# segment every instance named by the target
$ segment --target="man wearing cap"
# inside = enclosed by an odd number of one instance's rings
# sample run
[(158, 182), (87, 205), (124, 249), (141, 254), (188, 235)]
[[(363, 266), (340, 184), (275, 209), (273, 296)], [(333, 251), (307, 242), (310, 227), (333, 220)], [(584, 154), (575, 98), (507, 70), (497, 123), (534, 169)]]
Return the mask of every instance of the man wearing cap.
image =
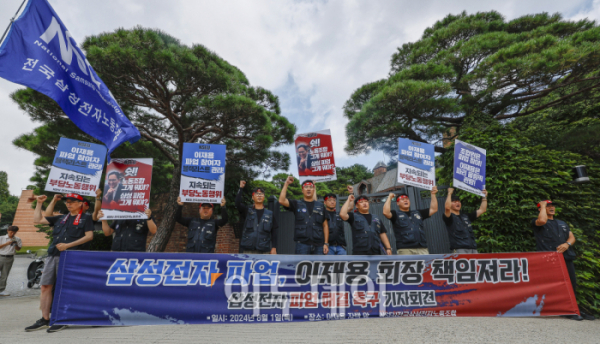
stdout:
[(186, 252), (203, 253), (214, 253), (216, 245), (217, 230), (228, 222), (228, 217), (227, 210), (225, 206), (226, 202), (224, 197), (221, 202), (221, 212), (222, 218), (219, 220), (212, 218), (214, 205), (210, 203), (199, 203), (199, 213), (200, 217), (182, 217), (182, 209), (184, 204), (179, 196), (177, 202), (179, 206), (177, 210), (175, 220), (184, 226), (188, 227), (188, 239), (186, 247)]
[(238, 211), (244, 224), (240, 246), (242, 249), (242, 253), (249, 254), (277, 254), (277, 241), (278, 223), (272, 211), (264, 208), (265, 192), (264, 188), (258, 187), (253, 190), (252, 194), (253, 206), (248, 206), (243, 203), (243, 189), (246, 185), (246, 181), (240, 181), (240, 188), (236, 197), (235, 204)]
[(309, 180), (305, 180), (302, 184), (303, 200), (290, 200), (286, 198), (288, 186), (294, 182), (294, 176), (288, 176), (281, 191), (279, 199), (279, 203), (292, 212), (295, 217), (294, 240), (296, 242), (295, 253), (306, 255), (319, 255), (328, 254), (329, 249), (328, 245), (329, 233), (328, 222), (325, 213), (325, 209), (324, 204), (316, 200), (315, 186), (313, 181)]
[[(101, 203), (102, 197), (102, 190), (97, 188), (96, 193), (96, 200), (94, 210), (92, 214), (92, 220), (97, 223), (100, 217), (99, 213), (101, 209), (102, 201)], [(44, 215), (45, 217), (49, 217), (54, 216), (54, 209), (57, 201), (60, 201), (64, 196), (61, 194), (55, 194), (45, 210)], [(84, 199), (83, 202), (83, 212), (86, 214), (90, 207), (90, 204), (88, 200)]]
[[(105, 236), (115, 235), (112, 242), (111, 251), (145, 252), (148, 233), (155, 234), (157, 230), (157, 226), (153, 217), (151, 209), (146, 209), (144, 213), (149, 218), (145, 219), (139, 219), (119, 220), (113, 221), (110, 226), (106, 220), (102, 220), (102, 229)], [(98, 215), (100, 218), (104, 217), (103, 211), (100, 211)]]
[[(556, 212), (555, 203), (550, 200), (538, 202), (537, 206), (539, 211), (538, 217), (531, 220), (531, 225), (533, 229), (536, 242), (536, 251), (549, 251), (562, 253), (568, 272), (574, 293), (576, 293), (577, 286), (574, 262), (576, 255), (572, 247), (575, 244), (576, 240), (567, 223), (561, 220), (554, 219)], [(581, 312), (581, 316), (577, 315), (568, 316), (571, 320), (594, 320), (594, 317)]]
[(52, 293), (53, 287), (56, 281), (57, 271), (60, 258), (60, 252), (70, 249), (78, 249), (84, 244), (93, 239), (93, 232), (94, 228), (92, 219), (90, 215), (83, 212), (83, 197), (77, 194), (70, 193), (63, 196), (69, 213), (65, 215), (46, 217), (42, 217), (42, 204), (48, 197), (44, 195), (36, 196), (37, 202), (33, 220), (34, 224), (45, 224), (53, 227), (52, 236), (53, 240), (48, 250), (48, 258), (46, 259), (40, 282), (41, 288), (40, 303), (40, 307), (42, 311), (42, 318), (37, 321), (34, 325), (25, 328), (26, 331), (33, 331), (48, 328), (47, 332), (55, 332), (61, 330), (67, 326), (61, 325), (53, 325), (48, 329), (53, 295)]
[[(397, 196), (392, 193), (390, 193), (383, 207), (383, 215), (387, 218), (391, 220), (396, 240), (397, 255), (424, 255), (429, 254), (425, 233), (424, 220), (430, 217), (438, 211), (438, 204), (436, 196), (438, 190), (435, 185), (431, 191), (431, 200), (430, 207), (417, 210), (410, 210), (410, 200), (407, 194), (402, 193)], [(397, 205), (400, 211), (391, 210), (391, 199), (396, 198)]]
[(454, 188), (448, 188), (448, 193), (445, 205), (445, 212), (442, 217), (446, 226), (448, 232), (450, 244), (450, 250), (454, 253), (463, 253), (465, 254), (478, 253), (476, 243), (472, 226), (472, 222), (487, 211), (487, 190), (482, 190), (483, 196), (479, 210), (469, 213), (463, 213), (461, 210), (462, 206), (460, 198), (453, 194)]
[[(336, 211), (337, 201), (337, 196), (332, 193), (328, 193), (324, 198), (329, 230), (329, 255), (347, 255), (346, 246), (347, 245), (345, 237), (344, 224), (340, 216)], [(348, 185), (348, 190), (349, 194), (353, 194), (353, 187)]]
[(351, 207), (356, 197), (351, 193), (347, 200), (342, 207), (340, 211), (340, 217), (351, 225), (352, 231), (353, 255), (379, 255), (384, 254), (391, 255), (392, 251), (390, 243), (386, 233), (388, 233), (382, 221), (376, 216), (369, 213), (370, 206), (368, 197), (364, 196), (359, 196), (356, 201), (357, 212), (352, 212)]
[(14, 262), (14, 254), (22, 248), (22, 242), (20, 238), (15, 235), (19, 229), (17, 226), (8, 226), (7, 235), (0, 236), (0, 296), (9, 296), (10, 294), (5, 291), (7, 283), (7, 279)]

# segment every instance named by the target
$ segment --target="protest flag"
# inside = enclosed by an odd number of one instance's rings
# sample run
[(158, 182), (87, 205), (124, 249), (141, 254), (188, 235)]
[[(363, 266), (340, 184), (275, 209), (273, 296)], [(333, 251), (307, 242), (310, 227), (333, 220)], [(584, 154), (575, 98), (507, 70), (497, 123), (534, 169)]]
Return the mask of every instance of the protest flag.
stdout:
[(20, 16), (13, 24), (6, 38), (0, 47), (0, 77), (31, 88), (50, 97), (58, 103), (64, 112), (81, 130), (105, 144), (109, 154), (121, 144), (127, 141), (133, 143), (140, 139), (140, 133), (124, 114), (105, 84), (98, 76), (57, 14), (46, 0), (30, 0)]

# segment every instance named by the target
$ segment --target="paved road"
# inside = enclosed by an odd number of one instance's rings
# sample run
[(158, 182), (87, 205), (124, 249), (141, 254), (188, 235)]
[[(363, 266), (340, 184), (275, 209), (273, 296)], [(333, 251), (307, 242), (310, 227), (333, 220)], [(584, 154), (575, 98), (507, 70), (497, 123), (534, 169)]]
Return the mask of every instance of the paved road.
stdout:
[(600, 320), (580, 322), (558, 318), (406, 318), (365, 319), (321, 322), (246, 324), (175, 325), (124, 327), (75, 327), (51, 334), (41, 331), (27, 333), (22, 330), (40, 318), (39, 301), (34, 295), (0, 300), (0, 343), (33, 343), (56, 344), (105, 342), (112, 343), (261, 343), (279, 342), (294, 343), (394, 343), (407, 341), (422, 343), (522, 343), (530, 344), (541, 343), (600, 343)]
[(363, 319), (323, 322), (305, 322), (281, 324), (243, 324), (179, 325), (124, 327), (85, 327), (69, 328), (57, 333), (49, 334), (43, 331), (29, 333), (22, 331), (42, 316), (39, 310), (39, 289), (27, 289), (26, 284), (26, 269), (32, 260), (28, 258), (16, 258), (8, 283), (8, 290), (12, 296), (0, 298), (0, 344), (9, 343), (62, 344), (88, 342), (139, 343), (180, 343), (184, 342), (233, 343), (260, 343), (277, 342), (300, 343), (314, 342), (321, 343), (393, 343), (404, 341), (417, 341), (421, 343), (545, 343), (600, 343), (600, 320), (579, 322), (558, 318), (410, 318)]
[[(33, 260), (28, 257), (28, 255), (20, 255), (15, 258), (7, 283), (6, 291), (10, 293), (10, 296), (6, 297), (0, 297), (0, 302), (4, 299), (9, 298), (19, 297), (26, 296), (30, 296), (34, 295), (39, 296), (40, 293), (39, 286), (33, 289), (27, 288), (27, 281), (26, 272), (29, 265)], [(0, 303), (0, 308), (2, 304)]]

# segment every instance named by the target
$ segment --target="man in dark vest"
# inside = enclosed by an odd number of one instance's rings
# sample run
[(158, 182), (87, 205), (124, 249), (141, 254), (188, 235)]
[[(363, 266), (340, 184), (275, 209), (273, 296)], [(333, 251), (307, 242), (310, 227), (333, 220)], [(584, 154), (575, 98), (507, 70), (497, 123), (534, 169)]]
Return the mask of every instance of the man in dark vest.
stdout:
[(236, 197), (235, 204), (240, 214), (244, 224), (240, 245), (242, 249), (242, 253), (249, 254), (277, 254), (278, 223), (272, 211), (264, 208), (264, 202), (266, 197), (264, 188), (255, 188), (252, 193), (252, 198), (254, 205), (248, 206), (243, 203), (243, 189), (246, 185), (246, 181), (240, 181), (240, 188)]
[[(105, 236), (110, 236), (115, 234), (112, 243), (111, 251), (121, 251), (146, 252), (147, 233), (155, 234), (157, 230), (156, 224), (152, 215), (152, 211), (148, 209), (144, 211), (148, 219), (142, 219), (116, 220), (109, 226), (107, 220), (102, 220), (102, 229)], [(101, 210), (98, 214), (99, 218), (105, 217)]]
[(226, 202), (224, 197), (221, 202), (221, 214), (222, 218), (219, 220), (212, 218), (214, 205), (210, 203), (203, 203), (199, 204), (199, 213), (200, 217), (182, 217), (182, 209), (184, 204), (179, 196), (177, 202), (179, 206), (177, 210), (175, 220), (184, 226), (188, 227), (188, 238), (186, 248), (186, 252), (205, 253), (214, 253), (216, 245), (217, 230), (228, 222), (228, 217), (227, 210), (225, 206)]
[[(383, 215), (387, 218), (391, 220), (396, 240), (397, 255), (424, 255), (429, 254), (425, 232), (424, 220), (430, 217), (438, 211), (438, 202), (436, 196), (438, 189), (434, 186), (431, 191), (431, 198), (430, 207), (417, 210), (410, 210), (410, 200), (407, 194), (402, 193), (397, 196), (392, 193), (390, 193), (383, 207)], [(397, 205), (400, 211), (391, 210), (391, 199), (396, 198)]]
[(295, 253), (306, 255), (319, 255), (328, 254), (329, 248), (328, 249), (329, 229), (328, 224), (323, 203), (316, 201), (315, 186), (311, 180), (305, 180), (302, 184), (303, 200), (289, 200), (286, 196), (288, 186), (294, 182), (294, 176), (288, 176), (280, 194), (279, 203), (292, 212), (295, 217), (294, 240), (296, 243)]
[[(340, 216), (336, 211), (337, 201), (337, 196), (332, 193), (328, 193), (324, 198), (329, 229), (329, 255), (347, 255), (346, 246), (346, 241), (345, 236), (344, 223)], [(349, 193), (352, 194), (354, 189), (350, 185), (348, 188)]]
[[(536, 241), (536, 251), (555, 251), (562, 254), (565, 261), (568, 272), (574, 293), (576, 293), (577, 286), (574, 262), (576, 255), (572, 247), (575, 244), (576, 240), (567, 223), (561, 220), (554, 219), (556, 212), (555, 203), (549, 200), (538, 202), (539, 214), (536, 219), (532, 219), (531, 223)], [(567, 316), (574, 320), (595, 320), (594, 316), (580, 312), (582, 316), (578, 315)]]
[(448, 232), (450, 244), (450, 250), (454, 253), (464, 253), (469, 254), (478, 252), (473, 230), (472, 223), (477, 218), (486, 212), (487, 208), (487, 190), (482, 190), (483, 196), (479, 210), (469, 213), (463, 213), (461, 210), (462, 205), (459, 196), (453, 195), (454, 189), (448, 187), (448, 193), (445, 205), (445, 211), (443, 218)]
[(369, 199), (365, 196), (359, 196), (356, 201), (357, 212), (352, 212), (351, 205), (354, 201), (355, 197), (352, 193), (340, 210), (340, 217), (351, 225), (352, 231), (353, 255), (380, 255), (384, 254), (391, 255), (392, 251), (390, 243), (386, 233), (388, 233), (382, 221), (376, 216), (369, 213)]
[(49, 328), (50, 311), (53, 297), (53, 287), (56, 281), (57, 274), (60, 257), (60, 252), (70, 249), (78, 250), (82, 244), (92, 240), (94, 227), (91, 215), (87, 214), (83, 212), (83, 197), (77, 194), (65, 194), (64, 199), (69, 214), (50, 217), (42, 217), (42, 204), (48, 197), (44, 195), (36, 196), (37, 202), (33, 220), (34, 224), (45, 224), (53, 227), (52, 236), (53, 240), (48, 250), (48, 258), (46, 259), (40, 283), (41, 287), (40, 303), (40, 307), (42, 311), (42, 318), (37, 321), (34, 325), (25, 328), (25, 331), (33, 331), (48, 328), (47, 332), (55, 332), (64, 329), (66, 325), (54, 325)]

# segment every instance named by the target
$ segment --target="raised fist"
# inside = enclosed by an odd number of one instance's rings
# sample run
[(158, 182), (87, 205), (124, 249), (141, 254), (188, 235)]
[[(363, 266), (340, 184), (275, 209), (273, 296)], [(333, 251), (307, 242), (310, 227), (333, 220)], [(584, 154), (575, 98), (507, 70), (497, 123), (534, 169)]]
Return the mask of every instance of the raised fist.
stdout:
[(53, 201), (60, 201), (63, 197), (63, 195), (61, 194), (55, 194), (53, 197)]
[(99, 187), (97, 190), (96, 188), (95, 194), (96, 192), (96, 197), (99, 198), (103, 197), (102, 196), (102, 191)]
[(178, 197), (177, 199), (177, 203), (178, 205), (182, 206), (185, 204), (181, 201), (181, 197)]
[(430, 195), (434, 195), (437, 194), (438, 190), (436, 186), (433, 186), (433, 187), (430, 193), (432, 194)]
[(354, 202), (355, 198), (355, 197), (352, 193), (350, 196), (349, 194), (348, 201), (350, 202)]
[(353, 186), (349, 185), (347, 187), (347, 192), (348, 190), (349, 194), (353, 194), (354, 193), (353, 188)]
[(285, 184), (289, 186), (290, 185), (294, 182), (294, 177), (292, 176), (288, 176), (287, 180), (286, 178)]
[(246, 184), (246, 181), (242, 181), (244, 180), (240, 181), (240, 188), (244, 188)]
[(546, 206), (547, 205), (547, 201), (541, 201), (540, 203), (539, 201), (540, 207)]
[(221, 204), (220, 203), (221, 207), (225, 206), (226, 202), (226, 200), (227, 199), (223, 198), (222, 197)]
[(42, 204), (45, 200), (46, 202), (47, 196), (45, 195), (40, 195), (35, 197), (38, 202), (42, 202)]
[(390, 193), (388, 196), (389, 199), (391, 199), (395, 198), (395, 194), (394, 193)]
[(448, 188), (447, 191), (450, 196), (454, 191), (454, 188)]

